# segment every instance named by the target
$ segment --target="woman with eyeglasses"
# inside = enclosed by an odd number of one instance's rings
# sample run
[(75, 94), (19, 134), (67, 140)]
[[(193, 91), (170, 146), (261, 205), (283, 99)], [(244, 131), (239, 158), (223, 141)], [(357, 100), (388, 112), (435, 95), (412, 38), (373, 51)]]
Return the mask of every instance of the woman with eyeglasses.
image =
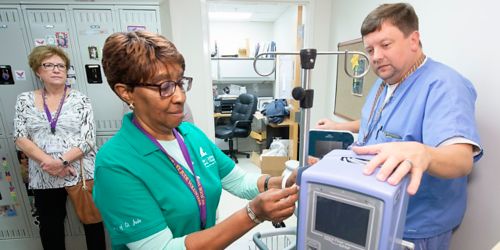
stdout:
[[(103, 48), (103, 68), (111, 89), (134, 111), (125, 115), (120, 131), (100, 148), (96, 161), (96, 173), (94, 191), (94, 199), (103, 217), (105, 225), (111, 237), (113, 248), (148, 249), (223, 249), (264, 220), (280, 222), (293, 214), (294, 204), (298, 197), (298, 190), (293, 176), (286, 184), (287, 188), (281, 189), (282, 178), (244, 172), (199, 129), (189, 122), (182, 122), (186, 93), (192, 87), (193, 79), (185, 75), (185, 60), (172, 43), (162, 36), (144, 31), (116, 33), (107, 38)], [(246, 207), (240, 209), (226, 219), (216, 223), (216, 210), (220, 200), (222, 188), (239, 197), (251, 200)]]
[[(35, 201), (35, 206), (39, 214), (40, 230), (41, 241), (44, 249), (65, 249), (65, 241), (64, 220), (66, 216), (66, 203), (67, 197), (66, 186), (74, 186), (80, 179), (80, 159), (82, 159), (86, 179), (93, 179), (95, 154), (91, 152), (90, 144), (95, 144), (95, 129), (91, 104), (89, 98), (77, 91), (72, 89), (66, 84), (68, 67), (71, 61), (62, 49), (51, 46), (38, 46), (32, 50), (29, 56), (29, 65), (42, 84), (42, 88), (37, 90), (22, 93), (18, 96), (15, 108), (14, 129), (14, 138), (17, 147), (29, 157), (29, 188), (33, 190)], [(106, 249), (103, 223), (83, 225), (88, 249)]]

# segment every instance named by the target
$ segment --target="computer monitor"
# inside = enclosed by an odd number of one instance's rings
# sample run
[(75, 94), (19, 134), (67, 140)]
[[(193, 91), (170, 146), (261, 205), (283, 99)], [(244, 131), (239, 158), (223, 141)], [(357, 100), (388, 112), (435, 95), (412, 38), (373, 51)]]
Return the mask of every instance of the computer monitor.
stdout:
[(354, 137), (352, 133), (348, 131), (338, 130), (329, 130), (311, 129), (309, 132), (309, 146), (308, 155), (316, 157), (321, 159), (325, 155), (331, 151), (337, 149), (347, 149), (354, 141)]
[(334, 150), (326, 155), (317, 163), (301, 172), (300, 185), (299, 211), (297, 233), (297, 249), (311, 250), (328, 249), (334, 250), (357, 249), (382, 249), (386, 250), (403, 249), (401, 245), (408, 201), (408, 196), (406, 192), (408, 181), (407, 177), (399, 184), (395, 186), (376, 180), (375, 174), (367, 176), (362, 173), (364, 167), (372, 156), (359, 156), (348, 150)]

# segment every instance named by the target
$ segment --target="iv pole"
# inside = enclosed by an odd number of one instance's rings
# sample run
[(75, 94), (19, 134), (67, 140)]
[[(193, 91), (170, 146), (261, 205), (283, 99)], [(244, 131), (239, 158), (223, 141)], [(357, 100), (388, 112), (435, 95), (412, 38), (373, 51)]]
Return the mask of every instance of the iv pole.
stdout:
[[(283, 55), (300, 55), (301, 66), (302, 70), (302, 87), (295, 87), (292, 91), (292, 95), (294, 99), (300, 101), (301, 113), (300, 129), (302, 146), (301, 146), (299, 154), (299, 171), (303, 171), (308, 167), (306, 158), (308, 154), (309, 141), (306, 133), (309, 131), (310, 113), (310, 109), (313, 105), (314, 90), (310, 88), (310, 71), (314, 68), (317, 55), (345, 55), (344, 62), (344, 72), (350, 77), (355, 79), (364, 77), (369, 72), (369, 62), (368, 58), (364, 53), (356, 51), (335, 51), (319, 52), (315, 49), (303, 49), (298, 52), (269, 52), (258, 54), (255, 58), (253, 64), (255, 72), (261, 76), (268, 76), (275, 72), (276, 64), (276, 56)], [(347, 61), (348, 55), (359, 55), (364, 57), (368, 63), (363, 73), (357, 75), (349, 73)], [(272, 71), (266, 75), (259, 72), (256, 66), (257, 60), (264, 55), (275, 55), (274, 65)], [(400, 244), (407, 249), (413, 250), (414, 247), (413, 243), (402, 240)], [(300, 178), (300, 174), (296, 177)], [(254, 235), (254, 242), (256, 241)], [(300, 183), (298, 178), (297, 182)]]
[[(275, 72), (277, 55), (300, 55), (300, 59), (302, 71), (302, 87), (295, 87), (292, 92), (293, 99), (300, 101), (301, 114), (300, 127), (300, 135), (301, 145), (299, 155), (299, 167), (307, 166), (307, 152), (309, 145), (309, 139), (306, 133), (309, 131), (310, 117), (310, 109), (313, 106), (314, 90), (310, 88), (310, 73), (315, 65), (317, 55), (345, 55), (344, 62), (344, 70), (349, 77), (354, 78), (362, 78), (369, 72), (369, 64), (366, 65), (364, 72), (358, 75), (352, 74), (349, 72), (347, 60), (348, 55), (358, 55), (362, 56), (369, 62), (368, 58), (364, 53), (356, 51), (333, 51), (319, 52), (315, 49), (303, 49), (298, 52), (267, 52), (258, 54), (254, 59), (253, 66), (256, 73), (261, 76), (268, 76)], [(273, 68), (271, 73), (263, 74), (257, 70), (257, 62), (259, 58), (266, 55), (270, 55), (275, 58)]]

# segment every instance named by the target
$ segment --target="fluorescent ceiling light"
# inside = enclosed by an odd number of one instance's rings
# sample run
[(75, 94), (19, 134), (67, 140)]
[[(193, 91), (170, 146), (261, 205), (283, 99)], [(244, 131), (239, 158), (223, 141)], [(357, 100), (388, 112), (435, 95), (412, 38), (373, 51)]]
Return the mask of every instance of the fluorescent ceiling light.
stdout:
[(214, 20), (222, 21), (226, 21), (231, 20), (231, 21), (240, 20), (245, 20), (249, 19), (252, 15), (252, 13), (248, 12), (209, 12), (209, 19)]

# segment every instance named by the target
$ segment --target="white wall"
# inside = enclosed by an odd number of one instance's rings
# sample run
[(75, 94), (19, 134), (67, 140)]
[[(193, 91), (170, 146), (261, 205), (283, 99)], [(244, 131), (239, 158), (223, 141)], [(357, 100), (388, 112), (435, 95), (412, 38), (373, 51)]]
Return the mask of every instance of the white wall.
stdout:
[[(331, 46), (330, 35), (331, 30), (329, 29), (333, 16), (331, 12), (333, 1), (329, 0), (315, 0), (305, 7), (306, 22), (305, 39), (304, 48), (312, 48), (317, 49), (318, 52), (330, 50)], [(311, 75), (310, 88), (314, 89), (314, 102), (310, 114), (310, 118), (311, 124), (331, 113), (326, 109), (333, 105), (332, 97), (329, 94), (333, 84), (328, 81), (331, 75), (330, 64), (330, 56), (318, 56), (313, 70), (310, 71)]]
[(213, 105), (212, 92), (212, 83), (210, 69), (210, 59), (208, 37), (208, 19), (206, 3), (204, 0), (169, 0), (168, 5), (169, 5), (172, 39), (178, 50), (183, 54), (186, 61), (186, 70), (185, 75), (194, 77), (192, 89), (187, 95), (187, 101), (191, 108), (196, 125), (205, 132), (209, 138), (214, 139)]
[(219, 51), (219, 55), (228, 54), (238, 54), (238, 49), (246, 47), (248, 42), (249, 50), (249, 57), (253, 57), (255, 50), (255, 45), (260, 42), (268, 42), (273, 40), (273, 22), (213, 22), (211, 21), (209, 25), (210, 33), (210, 44), (213, 45), (215, 40)]
[[(273, 39), (276, 43), (276, 51), (283, 52), (292, 52), (296, 51), (297, 31), (297, 19), (298, 5), (292, 5), (273, 23)], [(291, 92), (293, 88), (293, 84), (295, 75), (294, 73), (295, 67), (293, 61), (295, 57), (293, 56), (278, 56), (278, 60), (276, 71), (276, 80), (274, 92), (275, 94), (275, 98), (282, 98), (291, 99)]]
[(296, 42), (297, 38), (296, 37), (297, 29), (296, 31), (297, 15), (297, 5), (291, 5), (273, 24), (273, 39), (277, 45), (277, 51), (296, 51)]
[[(451, 249), (458, 250), (483, 249), (491, 249), (500, 239), (500, 199), (498, 195), (500, 188), (500, 169), (498, 165), (500, 158), (497, 147), (500, 137), (500, 121), (497, 109), (500, 105), (500, 100), (497, 96), (500, 91), (497, 76), (500, 54), (496, 44), (500, 39), (500, 34), (496, 27), (500, 22), (498, 12), (500, 8), (500, 3), (492, 1), (480, 0), (474, 2), (445, 0), (439, 1), (424, 1), (410, 0), (420, 18), (420, 30), (424, 51), (427, 55), (456, 69), (473, 82), (478, 94), (476, 109), (476, 116), (481, 138), (481, 143), (485, 150), (484, 156), (476, 165), (472, 173), (468, 187), (469, 193), (468, 207), (462, 224), (453, 237)], [(334, 0), (331, 10), (331, 30), (330, 49), (335, 50), (339, 42), (355, 39), (360, 37), (359, 29), (363, 19), (370, 11), (382, 3), (391, 1)], [(335, 82), (336, 60), (331, 60), (329, 66), (332, 73), (328, 81), (328, 94), (324, 97), (333, 100)], [(316, 100), (314, 111), (319, 116), (332, 117), (333, 111), (333, 103), (326, 103), (326, 107), (318, 108), (321, 104)], [(317, 90), (315, 99), (321, 98)]]

